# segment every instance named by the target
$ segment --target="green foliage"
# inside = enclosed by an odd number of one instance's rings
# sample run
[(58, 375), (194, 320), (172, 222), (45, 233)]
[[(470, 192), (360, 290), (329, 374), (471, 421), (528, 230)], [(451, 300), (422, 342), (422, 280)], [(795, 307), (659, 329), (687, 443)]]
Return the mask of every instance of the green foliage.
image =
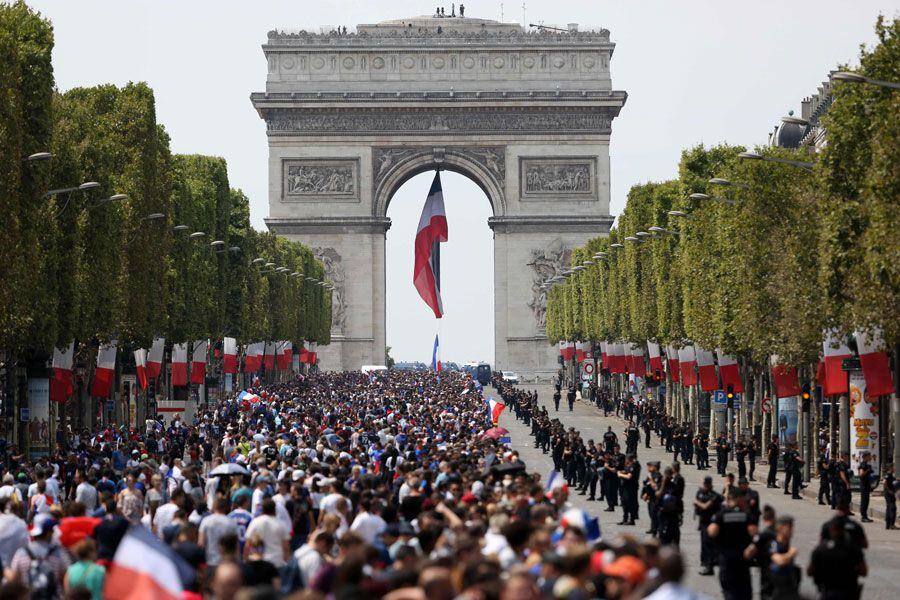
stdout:
[[(331, 297), (321, 286), (281, 273), (265, 273), (250, 261), (257, 256), (317, 279), (324, 279), (323, 267), (307, 246), (251, 229), (247, 197), (229, 187), (225, 160), (212, 156), (171, 156), (168, 136), (156, 120), (154, 94), (146, 84), (104, 85), (55, 94), (51, 58), (54, 37), (49, 23), (21, 2), (0, 5), (0, 203), (0, 216), (4, 223), (4, 241), (0, 253), (0, 348), (18, 355), (43, 354), (76, 338), (83, 348), (116, 336), (125, 347), (147, 346), (156, 334), (176, 342), (231, 335), (245, 341), (288, 339), (298, 345), (304, 339), (324, 344), (330, 341)], [(100, 183), (99, 189), (44, 195), (50, 188), (73, 188), (88, 180)], [(50, 162), (27, 162), (25, 156), (51, 150)], [(172, 233), (175, 224), (189, 225), (189, 231)], [(188, 234), (199, 230), (207, 235), (193, 240)], [(112, 201), (114, 193), (128, 196)], [(82, 359), (93, 356), (86, 349)]]
[[(823, 234), (819, 243), (820, 261), (819, 281), (825, 296), (825, 308), (829, 326), (839, 327), (846, 332), (858, 327), (881, 327), (888, 343), (896, 344), (900, 339), (900, 246), (900, 212), (897, 207), (900, 188), (900, 92), (874, 85), (834, 82), (834, 101), (824, 120), (828, 139), (815, 175), (822, 180), (824, 192), (819, 199)], [(880, 43), (871, 50), (863, 48), (861, 52), (859, 74), (878, 80), (900, 82), (900, 18), (889, 21), (880, 16), (875, 28)]]

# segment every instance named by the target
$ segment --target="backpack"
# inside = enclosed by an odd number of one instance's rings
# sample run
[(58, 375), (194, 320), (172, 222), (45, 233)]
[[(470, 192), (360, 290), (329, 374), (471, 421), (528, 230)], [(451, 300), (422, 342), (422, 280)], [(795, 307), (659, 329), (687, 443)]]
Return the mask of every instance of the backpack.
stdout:
[(28, 585), (30, 589), (30, 598), (33, 600), (49, 600), (57, 597), (57, 578), (53, 568), (48, 559), (51, 553), (57, 551), (57, 546), (51, 546), (48, 550), (47, 556), (43, 558), (37, 557), (27, 545), (25, 550), (30, 559), (30, 564), (28, 570)]

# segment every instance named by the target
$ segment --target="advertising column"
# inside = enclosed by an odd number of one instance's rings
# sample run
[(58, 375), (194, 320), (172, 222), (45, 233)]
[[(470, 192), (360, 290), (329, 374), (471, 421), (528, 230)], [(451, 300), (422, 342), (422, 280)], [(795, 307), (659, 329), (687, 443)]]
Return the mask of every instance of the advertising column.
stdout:
[(850, 372), (849, 387), (850, 404), (849, 409), (850, 439), (850, 457), (851, 467), (855, 473), (864, 453), (870, 454), (870, 463), (874, 473), (880, 473), (879, 454), (879, 447), (880, 433), (878, 409), (878, 397), (871, 398), (866, 395), (866, 383), (862, 371), (854, 371)]

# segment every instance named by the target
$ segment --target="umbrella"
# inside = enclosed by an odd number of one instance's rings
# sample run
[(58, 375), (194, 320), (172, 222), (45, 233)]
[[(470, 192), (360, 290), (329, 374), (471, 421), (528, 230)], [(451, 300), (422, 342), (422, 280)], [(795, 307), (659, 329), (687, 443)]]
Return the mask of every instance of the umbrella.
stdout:
[(493, 427), (484, 432), (483, 437), (484, 438), (492, 439), (497, 440), (508, 435), (510, 430), (502, 427)]
[(501, 463), (492, 465), (488, 470), (491, 473), (498, 476), (513, 475), (527, 471), (526, 470), (526, 466), (522, 462), (518, 463)]
[(244, 467), (236, 463), (224, 463), (211, 470), (209, 476), (246, 475), (250, 472)]

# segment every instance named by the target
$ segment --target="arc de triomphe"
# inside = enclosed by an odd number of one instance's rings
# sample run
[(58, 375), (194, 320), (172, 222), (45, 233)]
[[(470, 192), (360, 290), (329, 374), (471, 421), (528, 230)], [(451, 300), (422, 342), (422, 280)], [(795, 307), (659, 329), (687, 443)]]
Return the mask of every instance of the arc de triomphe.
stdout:
[(319, 350), (325, 369), (357, 369), (364, 364), (383, 364), (385, 345), (385, 235), (391, 223), (386, 214), (391, 197), (407, 179), (436, 167), (465, 174), (482, 188), (493, 208), (495, 300), (495, 366), (527, 374), (555, 372), (557, 354), (544, 335), (545, 293), (540, 284), (567, 267), (570, 249), (609, 231), (609, 145), (612, 123), (628, 96), (611, 88), (610, 61), (614, 48), (607, 30), (581, 31), (573, 24), (566, 31), (550, 30), (527, 32), (519, 25), (472, 18), (417, 17), (325, 33), (270, 31), (263, 49), (268, 65), (266, 92), (251, 94), (252, 103), (266, 123), (269, 146), (269, 217), (266, 222), (271, 231), (311, 245), (324, 261), (329, 278), (335, 283), (332, 344)]

